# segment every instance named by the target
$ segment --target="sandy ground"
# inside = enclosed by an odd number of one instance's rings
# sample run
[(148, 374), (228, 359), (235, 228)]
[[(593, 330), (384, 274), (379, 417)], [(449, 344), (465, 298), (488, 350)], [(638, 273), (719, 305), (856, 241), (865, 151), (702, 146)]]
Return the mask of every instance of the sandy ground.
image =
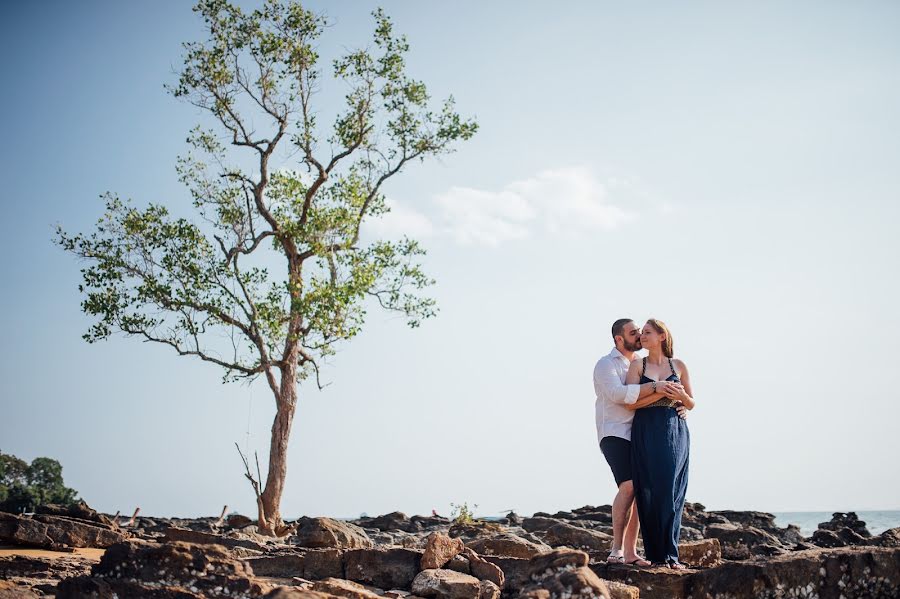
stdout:
[(77, 548), (72, 552), (64, 552), (41, 549), (35, 549), (12, 546), (4, 546), (0, 545), (0, 557), (19, 555), (31, 557), (66, 558), (77, 557), (89, 559), (95, 561), (99, 561), (105, 550), (96, 548)]

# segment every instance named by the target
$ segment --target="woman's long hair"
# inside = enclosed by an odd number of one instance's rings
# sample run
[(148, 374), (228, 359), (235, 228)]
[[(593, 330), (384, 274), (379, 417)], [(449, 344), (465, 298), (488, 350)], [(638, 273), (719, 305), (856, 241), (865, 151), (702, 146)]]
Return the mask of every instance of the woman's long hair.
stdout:
[(662, 351), (665, 357), (671, 358), (674, 357), (674, 347), (672, 335), (665, 323), (657, 319), (652, 318), (647, 321), (659, 334), (664, 334), (666, 337), (662, 344)]

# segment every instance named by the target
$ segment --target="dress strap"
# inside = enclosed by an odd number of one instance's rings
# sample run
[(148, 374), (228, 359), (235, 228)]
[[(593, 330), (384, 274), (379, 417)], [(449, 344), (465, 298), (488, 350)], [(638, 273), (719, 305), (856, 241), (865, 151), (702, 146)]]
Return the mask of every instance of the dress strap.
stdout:
[(677, 378), (678, 376), (674, 366), (672, 358), (668, 358), (668, 359), (673, 376), (674, 374)]
[(642, 369), (641, 376), (644, 376), (646, 368), (646, 363), (647, 359), (645, 356), (642, 361)]

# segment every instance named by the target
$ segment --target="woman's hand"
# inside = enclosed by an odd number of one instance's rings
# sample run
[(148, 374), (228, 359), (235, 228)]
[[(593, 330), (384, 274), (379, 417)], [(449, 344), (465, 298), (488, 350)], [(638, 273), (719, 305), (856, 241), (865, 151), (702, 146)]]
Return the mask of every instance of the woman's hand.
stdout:
[(663, 392), (667, 398), (680, 402), (688, 409), (693, 408), (693, 402), (691, 397), (687, 392), (684, 386), (679, 383), (672, 383), (663, 390)]

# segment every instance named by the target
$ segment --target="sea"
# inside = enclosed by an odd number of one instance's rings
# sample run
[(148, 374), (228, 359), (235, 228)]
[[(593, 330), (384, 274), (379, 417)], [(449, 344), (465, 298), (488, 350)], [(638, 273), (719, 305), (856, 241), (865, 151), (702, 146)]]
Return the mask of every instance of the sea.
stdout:
[[(821, 523), (830, 521), (834, 512), (771, 512), (776, 516), (775, 521), (778, 526), (785, 527), (789, 524), (794, 524), (798, 525), (804, 538), (811, 536)], [(856, 511), (857, 517), (866, 523), (868, 531), (873, 535), (877, 535), (888, 529), (900, 526), (900, 510), (889, 510), (885, 511)]]

